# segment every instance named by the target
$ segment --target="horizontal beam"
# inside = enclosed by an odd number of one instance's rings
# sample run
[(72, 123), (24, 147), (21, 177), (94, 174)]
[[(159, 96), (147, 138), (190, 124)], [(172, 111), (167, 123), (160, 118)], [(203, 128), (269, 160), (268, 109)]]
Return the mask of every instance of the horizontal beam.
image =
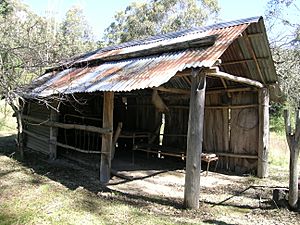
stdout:
[(245, 84), (253, 86), (260, 88), (263, 88), (264, 86), (263, 84), (257, 81), (252, 80), (247, 78), (241, 77), (227, 73), (220, 71), (216, 68), (210, 68), (212, 69), (207, 69), (205, 72), (207, 76), (222, 78), (239, 83)]
[(213, 153), (215, 154), (219, 157), (227, 157), (238, 158), (253, 159), (258, 159), (258, 156), (256, 155), (250, 155), (242, 154), (230, 153), (218, 152)]
[[(249, 92), (253, 91), (253, 92), (257, 91), (256, 89), (248, 87), (244, 88), (230, 88), (226, 89), (206, 90), (206, 94), (213, 94), (226, 93), (243, 92)], [(162, 87), (158, 87), (154, 89), (164, 92), (176, 94), (190, 95), (190, 90), (186, 89), (172, 88), (167, 88), (160, 86)]]
[[(253, 59), (244, 59), (242, 60), (226, 61), (221, 63), (220, 66), (224, 66), (228, 65), (239, 64), (250, 62), (252, 62), (255, 60)], [(268, 57), (258, 57), (255, 59), (260, 60), (266, 60), (270, 58)]]
[(23, 114), (22, 119), (27, 121), (30, 122), (39, 123), (35, 125), (61, 128), (66, 129), (74, 129), (92, 132), (103, 134), (113, 133), (111, 129), (95, 127), (95, 126), (86, 125), (70, 124), (62, 123), (46, 120), (39, 119), (24, 115)]
[[(97, 151), (93, 151), (85, 150), (68, 145), (61, 143), (56, 141), (54, 144), (56, 144), (56, 145), (64, 148), (69, 149), (83, 153), (96, 154), (101, 154), (101, 152)], [(27, 130), (24, 130), (23, 128), (23, 132), (29, 136), (30, 136), (44, 142), (49, 143), (50, 141), (50, 139), (34, 133)]]

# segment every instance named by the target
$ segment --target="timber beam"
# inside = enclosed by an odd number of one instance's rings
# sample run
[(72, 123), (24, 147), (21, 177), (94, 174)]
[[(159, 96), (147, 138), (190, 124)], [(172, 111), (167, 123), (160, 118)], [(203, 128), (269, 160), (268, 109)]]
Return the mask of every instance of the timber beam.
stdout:
[(230, 74), (225, 72), (219, 71), (220, 70), (216, 67), (214, 67), (212, 68), (206, 69), (205, 72), (207, 76), (223, 78), (224, 79), (248, 85), (253, 86), (260, 88), (263, 88), (264, 86), (263, 84), (257, 81), (242, 77)]
[[(100, 181), (102, 184), (106, 184), (109, 180), (110, 179), (111, 165), (111, 158), (113, 146), (113, 137), (112, 133), (102, 134), (101, 158), (100, 167)], [(103, 127), (104, 127), (110, 130), (113, 130), (113, 116), (114, 96), (114, 92), (104, 92), (103, 97)]]
[(186, 171), (185, 177), (184, 200), (184, 207), (189, 208), (195, 209), (199, 208), (200, 181), (201, 163), (201, 159), (203, 136), (204, 113), (205, 101), (206, 79), (205, 72), (197, 70), (193, 70), (191, 75), (192, 83), (190, 94), (190, 105), (188, 126), (187, 141)]

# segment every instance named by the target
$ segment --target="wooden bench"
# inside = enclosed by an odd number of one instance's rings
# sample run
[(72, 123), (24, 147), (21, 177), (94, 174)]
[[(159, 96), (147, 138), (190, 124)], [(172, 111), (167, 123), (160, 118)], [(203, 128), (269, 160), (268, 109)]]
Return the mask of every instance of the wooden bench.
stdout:
[[(178, 148), (175, 152), (174, 149), (175, 148), (167, 148), (159, 145), (155, 145), (144, 144), (140, 145), (134, 145), (132, 156), (132, 162), (134, 165), (134, 152), (137, 151), (141, 151), (143, 152), (157, 154), (158, 158), (159, 158), (164, 155), (166, 156), (177, 157), (181, 158), (183, 161), (186, 157), (186, 152), (184, 151), (180, 151)], [(216, 162), (215, 166), (215, 170), (216, 170), (218, 163), (218, 159), (219, 159), (217, 155), (212, 153), (202, 153), (201, 156), (201, 161), (203, 161), (207, 163), (206, 174), (207, 177), (210, 165), (211, 162)]]

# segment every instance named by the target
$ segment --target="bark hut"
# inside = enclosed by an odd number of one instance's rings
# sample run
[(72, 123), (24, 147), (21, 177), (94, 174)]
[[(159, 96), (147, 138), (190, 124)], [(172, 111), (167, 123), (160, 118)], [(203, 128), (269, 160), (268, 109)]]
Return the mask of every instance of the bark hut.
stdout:
[(186, 169), (185, 181), (184, 200), (184, 207), (189, 208), (195, 209), (199, 208), (200, 179), (201, 165), (201, 157), (203, 137), (204, 112), (206, 81), (206, 77), (204, 73), (199, 74), (199, 70), (193, 70), (191, 78), (192, 78), (191, 92), (190, 101), (190, 106), (188, 128), (187, 146)]
[(293, 210), (297, 208), (298, 198), (298, 165), (297, 167), (298, 162), (300, 145), (300, 112), (298, 109), (296, 112), (296, 119), (295, 130), (293, 133), (291, 128), (289, 111), (285, 110), (284, 113), (285, 124), (286, 136), (290, 152), (289, 176), (289, 198), (288, 196), (289, 205)]

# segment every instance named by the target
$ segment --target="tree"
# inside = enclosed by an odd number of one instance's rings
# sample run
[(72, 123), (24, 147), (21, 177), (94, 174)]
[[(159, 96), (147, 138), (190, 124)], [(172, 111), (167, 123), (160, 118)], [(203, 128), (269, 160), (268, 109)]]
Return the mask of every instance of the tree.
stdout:
[[(18, 140), (20, 151), (22, 148), (22, 129), (21, 114), (24, 101), (22, 95), (24, 94), (20, 88), (29, 82), (38, 75), (42, 74), (45, 68), (56, 64), (66, 58), (76, 54), (80, 54), (93, 48), (95, 44), (93, 41), (91, 33), (81, 11), (76, 8), (70, 9), (58, 30), (54, 19), (41, 17), (35, 14), (18, 0), (2, 0), (0, 3), (0, 92), (0, 99), (4, 98), (14, 111), (17, 117), (18, 131)], [(49, 106), (48, 101), (44, 99), (39, 99)]]
[[(268, 9), (266, 16), (270, 31), (276, 33), (271, 41), (272, 47), (272, 51), (280, 86), (287, 100), (288, 105), (289, 105), (296, 109), (296, 122), (294, 132), (292, 131), (289, 112), (285, 109), (284, 113), (286, 136), (290, 151), (289, 182), (289, 204), (292, 209), (296, 209), (298, 202), (298, 162), (300, 147), (300, 115), (299, 111), (300, 103), (300, 80), (299, 75), (300, 71), (300, 67), (299, 63), (300, 59), (300, 36), (299, 9), (296, 0), (270, 0), (268, 3)], [(291, 17), (290, 14), (295, 14), (299, 16)], [(289, 14), (285, 14), (288, 10)]]
[(209, 19), (216, 18), (219, 8), (216, 0), (151, 0), (147, 2), (135, 2), (131, 4), (123, 11), (117, 12), (114, 17), (115, 19), (105, 31), (104, 39), (108, 45), (117, 44), (158, 34), (166, 33), (171, 31), (175, 31), (202, 25)]
[(94, 40), (91, 28), (87, 22), (83, 13), (83, 10), (78, 7), (74, 6), (68, 10), (63, 21), (62, 21), (58, 35), (59, 41), (60, 41), (59, 48), (59, 53), (61, 54), (61, 58), (65, 58), (66, 59), (74, 56), (80, 54), (96, 49), (96, 44)]
[(300, 67), (299, 63), (300, 55), (300, 29), (299, 16), (300, 12), (299, 7), (299, 3), (295, 0), (269, 0), (267, 5), (266, 18), (269, 33), (271, 38), (270, 42), (276, 69), (279, 79), (279, 83), (289, 105), (293, 107), (300, 107), (300, 90), (299, 79)]

